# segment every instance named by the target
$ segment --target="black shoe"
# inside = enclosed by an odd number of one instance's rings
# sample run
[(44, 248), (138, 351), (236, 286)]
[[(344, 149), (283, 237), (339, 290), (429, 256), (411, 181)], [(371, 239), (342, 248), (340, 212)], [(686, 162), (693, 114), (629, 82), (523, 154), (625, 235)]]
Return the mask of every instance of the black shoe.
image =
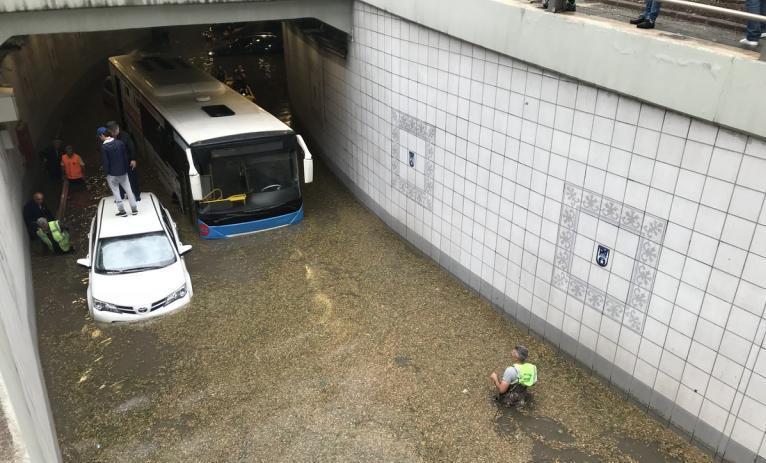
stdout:
[(576, 10), (576, 5), (573, 3), (566, 3), (564, 7), (564, 11), (573, 12), (577, 11)]
[(646, 18), (642, 17), (638, 17), (638, 18), (630, 20), (629, 23), (635, 25), (641, 24), (642, 23), (646, 21)]
[(123, 210), (118, 212), (114, 215), (122, 217), (127, 217), (127, 215), (126, 211)]
[(541, 7), (543, 9), (548, 9), (548, 2), (544, 2)]
[(134, 216), (138, 214), (138, 210), (137, 209), (133, 209), (131, 213), (131, 215), (135, 215)]
[(637, 25), (637, 28), (642, 29), (652, 29), (655, 27), (655, 23), (651, 21), (647, 20)]

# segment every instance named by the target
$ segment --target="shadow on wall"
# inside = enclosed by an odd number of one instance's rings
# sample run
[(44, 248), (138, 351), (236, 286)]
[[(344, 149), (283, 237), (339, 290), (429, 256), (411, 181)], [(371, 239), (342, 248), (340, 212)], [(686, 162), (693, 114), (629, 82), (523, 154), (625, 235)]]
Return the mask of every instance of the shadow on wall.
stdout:
[(66, 107), (76, 103), (73, 96), (82, 93), (85, 86), (92, 85), (93, 79), (106, 74), (107, 70), (106, 60), (109, 56), (126, 52), (144, 45), (151, 40), (151, 29), (138, 29), (121, 31), (35, 35), (12, 39), (20, 48), (5, 55), (0, 62), (0, 81), (10, 85), (14, 90), (20, 120), (26, 128), (29, 140), (34, 149), (32, 159), (38, 150), (45, 147), (61, 128), (61, 118)]

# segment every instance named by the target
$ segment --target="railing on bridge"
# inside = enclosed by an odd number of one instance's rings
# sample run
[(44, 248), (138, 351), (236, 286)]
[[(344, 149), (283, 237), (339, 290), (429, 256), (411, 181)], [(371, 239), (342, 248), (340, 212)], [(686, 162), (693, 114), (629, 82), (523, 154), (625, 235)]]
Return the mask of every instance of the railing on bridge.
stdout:
[[(682, 6), (687, 8), (716, 13), (723, 16), (752, 21), (757, 21), (762, 23), (766, 23), (766, 16), (716, 6), (684, 0), (662, 0), (662, 3), (667, 3)], [(766, 61), (766, 46), (761, 45), (760, 61)]]
[[(704, 3), (696, 2), (685, 0), (661, 0), (661, 3), (671, 4), (694, 10), (698, 10), (704, 12), (713, 13), (727, 18), (744, 19), (750, 21), (757, 21), (762, 23), (766, 23), (766, 16), (717, 6)], [(550, 0), (551, 11), (564, 11), (564, 0)], [(761, 46), (760, 61), (766, 61), (766, 45)]]

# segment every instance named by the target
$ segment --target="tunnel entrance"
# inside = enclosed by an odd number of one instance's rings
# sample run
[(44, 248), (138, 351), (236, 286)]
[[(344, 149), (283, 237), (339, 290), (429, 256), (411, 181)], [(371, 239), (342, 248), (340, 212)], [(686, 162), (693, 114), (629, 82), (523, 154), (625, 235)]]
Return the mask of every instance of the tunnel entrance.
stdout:
[[(88, 188), (71, 191), (66, 219), (76, 251), (73, 255), (45, 256), (34, 241), (31, 246), (41, 361), (64, 461), (294, 461), (298, 460), (469, 461), (513, 455), (516, 461), (611, 461), (648, 458), (673, 462), (676, 455), (692, 461), (705, 461), (707, 456), (561, 356), (551, 346), (525, 333), (386, 227), (350, 193), (319, 159), (315, 183), (305, 186), (306, 219), (299, 225), (226, 241), (208, 242), (198, 239), (195, 227), (164, 187), (159, 173), (142, 154), (137, 161), (142, 190), (156, 192), (171, 212), (184, 240), (196, 248), (185, 258), (196, 291), (190, 305), (174, 314), (141, 324), (97, 325), (87, 313), (85, 272), (74, 262), (86, 252), (88, 231), (97, 199), (110, 194), (97, 167), (100, 162), (94, 129), (119, 116), (115, 87), (107, 82), (106, 62), (84, 78), (62, 113), (59, 135), (84, 158)], [(263, 53), (250, 39), (255, 35), (292, 33), (338, 60), (347, 58), (346, 38), (311, 19), (276, 23), (174, 27), (150, 33), (134, 31), (144, 50), (179, 55), (211, 75), (220, 70), (223, 81), (242, 65), (256, 103), (291, 127), (300, 126), (300, 116), (292, 111), (284, 52)], [(498, 409), (484, 380), (487, 370), (508, 362), (506, 339), (528, 344), (550, 379), (540, 384), (538, 403), (522, 411)], [(54, 182), (45, 189), (51, 199), (60, 193)], [(326, 107), (327, 124), (333, 123), (335, 108)], [(332, 92), (332, 87), (311, 88), (305, 92)]]

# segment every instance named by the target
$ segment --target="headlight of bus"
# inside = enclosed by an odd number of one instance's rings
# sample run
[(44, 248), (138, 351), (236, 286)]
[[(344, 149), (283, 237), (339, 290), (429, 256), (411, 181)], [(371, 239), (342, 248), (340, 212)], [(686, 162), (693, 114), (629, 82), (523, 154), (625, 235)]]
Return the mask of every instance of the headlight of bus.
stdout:
[(166, 305), (171, 303), (186, 296), (187, 292), (187, 287), (185, 283), (184, 285), (169, 295), (166, 300)]
[(109, 303), (93, 298), (92, 304), (94, 309), (100, 311), (104, 311), (116, 313), (120, 313), (120, 312), (116, 305)]

